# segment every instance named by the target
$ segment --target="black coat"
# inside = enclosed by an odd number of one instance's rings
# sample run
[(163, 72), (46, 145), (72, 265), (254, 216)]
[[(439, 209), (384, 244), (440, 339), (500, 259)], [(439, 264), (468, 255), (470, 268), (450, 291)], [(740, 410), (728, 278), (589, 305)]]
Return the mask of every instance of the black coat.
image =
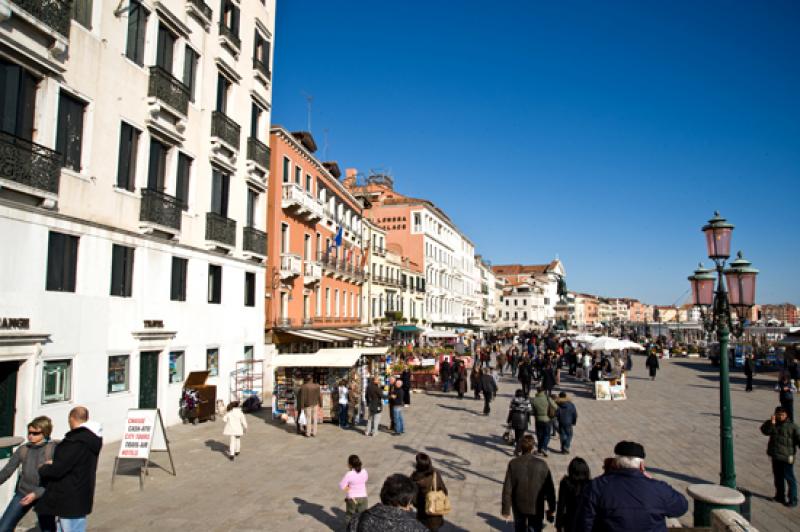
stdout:
[(559, 487), (555, 526), (559, 532), (575, 532), (579, 530), (576, 521), (576, 517), (583, 490), (589, 481), (579, 484), (566, 475), (561, 481)]
[(546, 501), (549, 510), (555, 511), (556, 507), (555, 489), (550, 471), (546, 462), (530, 454), (525, 454), (511, 460), (507, 469), (502, 492), (502, 515), (510, 515), (512, 509), (518, 512), (544, 517), (544, 506)]
[(493, 377), (489, 374), (482, 374), (480, 378), (478, 383), (479, 389), (484, 395), (484, 397), (490, 400), (493, 399), (498, 390), (497, 385)]
[(542, 375), (542, 380), (541, 384), (544, 389), (551, 390), (555, 387), (556, 381), (555, 370), (551, 367), (543, 370)]
[(66, 518), (75, 518), (85, 516), (92, 512), (96, 472), (99, 453), (102, 447), (102, 439), (84, 425), (67, 433), (55, 451), (52, 464), (42, 466), (39, 471), (40, 480), (46, 491), (35, 507), (38, 513)]
[(379, 386), (372, 382), (367, 386), (366, 393), (366, 400), (369, 411), (370, 414), (374, 414), (382, 411), (382, 392)]

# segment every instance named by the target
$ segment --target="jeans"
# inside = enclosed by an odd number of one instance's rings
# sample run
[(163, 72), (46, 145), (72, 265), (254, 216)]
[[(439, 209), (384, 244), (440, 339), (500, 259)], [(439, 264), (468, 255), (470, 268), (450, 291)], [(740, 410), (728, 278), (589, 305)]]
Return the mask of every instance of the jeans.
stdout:
[(395, 432), (399, 434), (405, 433), (404, 432), (403, 407), (393, 407), (392, 411), (395, 425)]
[[(33, 505), (22, 506), (20, 502), (24, 495), (15, 492), (5, 511), (0, 518), (0, 532), (14, 531), (18, 522), (33, 508)], [(43, 532), (55, 532), (55, 520), (54, 516), (44, 515), (37, 514), (40, 530)]]
[[(797, 494), (797, 484), (794, 472), (793, 465), (788, 463), (772, 459), (772, 466), (774, 481), (776, 492), (776, 498), (791, 503), (795, 503), (798, 501)], [(788, 499), (786, 496), (786, 484), (788, 484)]]
[(339, 423), (340, 428), (346, 428), (347, 426), (348, 408), (348, 404), (339, 404), (339, 413), (338, 417)]
[(378, 433), (380, 424), (381, 414), (379, 411), (370, 415), (368, 422), (366, 433), (368, 435), (374, 435)]
[(562, 452), (570, 449), (571, 442), (573, 435), (573, 426), (559, 426), (559, 435), (561, 446)]
[(547, 452), (548, 446), (551, 436), (550, 437), (551, 426), (550, 422), (537, 420), (535, 423), (535, 427), (537, 439), (537, 450), (540, 452)]
[(85, 532), (87, 520), (86, 516), (82, 517), (76, 518), (57, 518), (58, 529), (57, 527), (58, 532)]
[(442, 390), (445, 394), (449, 391), (450, 381), (449, 377), (443, 376), (442, 379)]
[(541, 532), (543, 529), (543, 522), (542, 517), (530, 514), (524, 514), (513, 510), (514, 526), (514, 532)]

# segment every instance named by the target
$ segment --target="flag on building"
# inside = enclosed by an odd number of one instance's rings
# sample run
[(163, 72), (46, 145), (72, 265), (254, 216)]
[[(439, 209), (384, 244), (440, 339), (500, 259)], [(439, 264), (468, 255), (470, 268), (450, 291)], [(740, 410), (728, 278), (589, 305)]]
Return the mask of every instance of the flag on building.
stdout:
[(336, 234), (334, 240), (336, 247), (340, 247), (342, 244), (343, 228), (344, 227), (340, 225)]

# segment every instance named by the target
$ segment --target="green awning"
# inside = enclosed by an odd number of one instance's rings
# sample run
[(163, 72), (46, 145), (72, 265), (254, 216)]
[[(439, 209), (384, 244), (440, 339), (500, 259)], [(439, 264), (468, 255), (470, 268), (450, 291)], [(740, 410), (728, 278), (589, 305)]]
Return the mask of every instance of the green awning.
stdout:
[(400, 332), (407, 333), (416, 333), (421, 332), (424, 330), (423, 329), (413, 325), (402, 325), (398, 326), (395, 326), (395, 330)]

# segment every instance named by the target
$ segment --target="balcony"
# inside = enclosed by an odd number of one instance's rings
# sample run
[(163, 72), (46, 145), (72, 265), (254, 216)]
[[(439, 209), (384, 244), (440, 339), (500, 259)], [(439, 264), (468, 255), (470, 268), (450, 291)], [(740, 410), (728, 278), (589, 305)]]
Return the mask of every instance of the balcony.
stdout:
[(186, 11), (200, 21), (206, 31), (210, 28), (212, 17), (212, 9), (202, 0), (188, 0), (186, 4)]
[(220, 20), (219, 29), (219, 36), (220, 44), (228, 47), (234, 56), (238, 56), (241, 46), (241, 41), (239, 36), (235, 33)]
[(220, 140), (226, 144), (232, 149), (238, 151), (240, 144), (240, 137), (241, 127), (224, 113), (219, 111), (212, 111), (211, 136)]
[(11, 0), (13, 4), (16, 4), (32, 16), (51, 28), (64, 37), (68, 39), (70, 31), (72, 0)]
[(296, 215), (311, 221), (320, 220), (322, 217), (323, 207), (316, 199), (305, 192), (300, 186), (295, 183), (283, 183), (282, 203), (281, 204), (283, 209), (290, 209), (294, 210)]
[(253, 162), (261, 167), (265, 172), (269, 170), (270, 149), (267, 145), (257, 139), (252, 137), (248, 137), (247, 142), (247, 160)]
[(304, 264), (304, 284), (312, 284), (320, 281), (322, 276), (322, 268), (321, 264), (307, 260)]
[(215, 247), (220, 247), (224, 249), (231, 250), (235, 247), (236, 241), (236, 222), (213, 212), (208, 212), (206, 219), (206, 229), (205, 240), (214, 243)]
[(292, 318), (284, 317), (280, 318), (275, 319), (275, 326), (277, 327), (286, 328), (290, 328), (293, 326), (293, 322)]
[(267, 254), (267, 234), (264, 232), (253, 227), (247, 226), (243, 228), (243, 252), (250, 255), (251, 257), (259, 260), (265, 258)]
[(253, 68), (255, 72), (255, 76), (260, 79), (267, 86), (271, 80), (271, 72), (269, 69), (269, 65), (265, 64), (258, 58), (254, 57), (253, 60)]
[(148, 189), (141, 189), (140, 218), (140, 227), (146, 232), (160, 232), (175, 236), (179, 234), (181, 229), (183, 203), (176, 198), (160, 191)]
[(280, 272), (281, 278), (285, 278), (294, 277), (300, 275), (302, 270), (302, 260), (299, 255), (288, 253), (281, 253), (281, 261)]
[(386, 249), (382, 247), (375, 245), (373, 245), (373, 253), (374, 253), (379, 256), (384, 257), (386, 254)]
[(178, 112), (180, 118), (185, 118), (188, 112), (188, 107), (190, 99), (190, 91), (188, 87), (166, 70), (159, 66), (151, 66), (149, 70), (150, 74), (149, 79), (148, 96), (154, 98), (159, 102), (166, 104), (172, 113)]
[(60, 153), (25, 139), (0, 131), (0, 177), (0, 182), (7, 181), (13, 182), (15, 186), (11, 187), (27, 193), (55, 200), (58, 194), (61, 169), (63, 158)]

